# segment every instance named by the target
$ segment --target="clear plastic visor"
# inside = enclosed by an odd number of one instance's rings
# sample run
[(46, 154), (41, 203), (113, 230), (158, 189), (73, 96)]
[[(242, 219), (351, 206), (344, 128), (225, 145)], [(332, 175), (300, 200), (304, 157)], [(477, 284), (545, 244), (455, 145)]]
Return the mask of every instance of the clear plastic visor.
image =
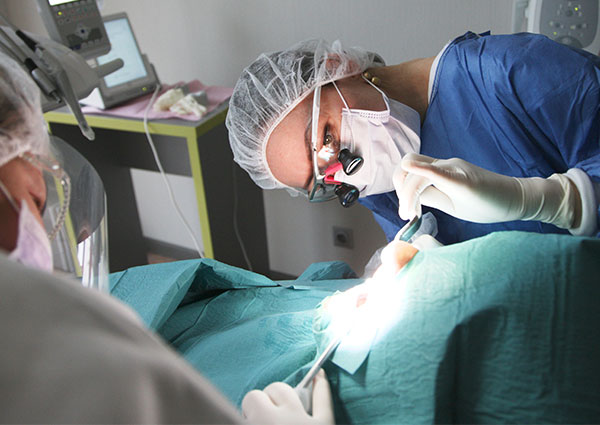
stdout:
[(48, 210), (54, 210), (53, 219), (44, 222), (48, 238), (51, 242), (56, 236), (64, 222), (65, 216), (68, 210), (70, 198), (70, 179), (58, 162), (54, 158), (33, 154), (29, 152), (25, 152), (19, 156), (27, 161), (40, 171), (46, 187), (46, 198), (44, 204), (44, 212)]
[(81, 154), (61, 139), (51, 136), (51, 150), (62, 172), (58, 174), (45, 173), (47, 201), (43, 216), (46, 228), (51, 229), (52, 235), (51, 242), (55, 272), (62, 272), (76, 277), (81, 280), (82, 286), (108, 291), (108, 248), (106, 214), (106, 198), (102, 182), (97, 172)]

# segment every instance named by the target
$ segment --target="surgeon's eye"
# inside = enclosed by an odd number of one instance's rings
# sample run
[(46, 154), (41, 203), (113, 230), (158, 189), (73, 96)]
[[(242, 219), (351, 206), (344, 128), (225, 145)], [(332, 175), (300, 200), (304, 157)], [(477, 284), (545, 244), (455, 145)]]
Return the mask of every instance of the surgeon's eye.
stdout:
[(330, 130), (330, 128), (327, 124), (324, 129), (323, 142), (323, 146), (319, 150), (317, 154), (317, 166), (320, 174), (324, 175), (325, 171), (332, 165), (337, 162), (337, 157), (340, 147), (339, 141), (336, 138), (334, 134)]
[(35, 205), (42, 217), (45, 211), (46, 205), (45, 199), (41, 199), (40, 197), (36, 196), (34, 198)]
[(330, 129), (329, 125), (326, 125), (324, 129), (323, 147), (327, 147), (330, 151), (335, 151), (339, 150), (339, 143), (336, 139), (335, 135), (333, 133)]

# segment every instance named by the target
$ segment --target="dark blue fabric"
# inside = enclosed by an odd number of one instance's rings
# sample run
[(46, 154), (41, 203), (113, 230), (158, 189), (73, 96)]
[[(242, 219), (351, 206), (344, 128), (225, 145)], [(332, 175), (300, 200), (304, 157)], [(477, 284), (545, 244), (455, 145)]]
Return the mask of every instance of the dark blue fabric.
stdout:
[[(432, 96), (421, 131), (421, 153), (436, 158), (458, 157), (484, 168), (505, 175), (520, 177), (547, 177), (556, 172), (562, 173), (571, 168), (578, 168), (586, 172), (594, 182), (600, 182), (600, 57), (556, 43), (544, 36), (526, 33), (507, 35), (479, 35), (469, 32), (451, 42), (440, 59), (434, 82)], [(546, 233), (566, 233), (566, 231), (544, 223), (519, 221), (493, 224), (478, 224), (463, 221), (431, 209), (438, 221), (439, 233), (437, 238), (444, 244), (459, 242), (500, 230), (521, 230)], [(372, 210), (377, 220), (390, 240), (404, 223), (397, 215), (398, 201), (394, 192), (364, 198), (359, 201)]]

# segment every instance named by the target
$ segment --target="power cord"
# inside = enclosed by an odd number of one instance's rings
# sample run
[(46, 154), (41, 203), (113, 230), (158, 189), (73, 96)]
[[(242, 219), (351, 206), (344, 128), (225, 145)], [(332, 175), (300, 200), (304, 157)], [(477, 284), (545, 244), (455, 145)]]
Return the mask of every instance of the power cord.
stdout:
[[(189, 224), (183, 215), (175, 199), (169, 182), (160, 160), (153, 141), (148, 128), (148, 114), (150, 107), (153, 105), (160, 88), (158, 84), (144, 112), (144, 118), (143, 120), (145, 133), (156, 163), (164, 182), (173, 205), (177, 212), (179, 217), (186, 228), (195, 246), (197, 251), (201, 258), (205, 257), (204, 252), (200, 249), (199, 244)], [(252, 265), (250, 261), (244, 244), (239, 231), (238, 220), (238, 196), (236, 176), (236, 165), (233, 161), (232, 170), (233, 194), (233, 224), (234, 232), (239, 243), (245, 261), (248, 267), (248, 270), (253, 271)]]
[(205, 258), (205, 254), (201, 249), (199, 244), (189, 224), (185, 218), (179, 206), (176, 201), (170, 184), (163, 168), (148, 128), (148, 113), (151, 106), (152, 106), (161, 87), (158, 84), (144, 112), (144, 116), (143, 121), (145, 133), (156, 163), (164, 182), (171, 201), (180, 219), (187, 230), (200, 257), (201, 258)]
[(247, 255), (246, 249), (242, 239), (239, 232), (238, 225), (238, 218), (237, 214), (238, 206), (238, 195), (236, 177), (236, 165), (234, 161), (232, 166), (233, 188), (233, 199), (234, 203), (233, 210), (233, 223), (234, 231), (239, 243), (246, 263), (248, 267), (248, 270), (253, 271), (251, 263)]

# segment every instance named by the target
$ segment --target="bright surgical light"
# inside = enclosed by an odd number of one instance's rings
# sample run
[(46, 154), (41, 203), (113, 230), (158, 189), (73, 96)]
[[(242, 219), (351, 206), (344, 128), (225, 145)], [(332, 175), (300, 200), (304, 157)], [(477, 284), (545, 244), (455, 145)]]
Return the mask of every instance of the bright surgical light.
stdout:
[(343, 337), (340, 347), (346, 350), (358, 351), (369, 350), (372, 344), (381, 340), (400, 319), (405, 309), (405, 286), (402, 278), (390, 277), (369, 278), (363, 283), (344, 292), (334, 294), (323, 302), (322, 307), (327, 317), (322, 327), (330, 340), (337, 337)]

